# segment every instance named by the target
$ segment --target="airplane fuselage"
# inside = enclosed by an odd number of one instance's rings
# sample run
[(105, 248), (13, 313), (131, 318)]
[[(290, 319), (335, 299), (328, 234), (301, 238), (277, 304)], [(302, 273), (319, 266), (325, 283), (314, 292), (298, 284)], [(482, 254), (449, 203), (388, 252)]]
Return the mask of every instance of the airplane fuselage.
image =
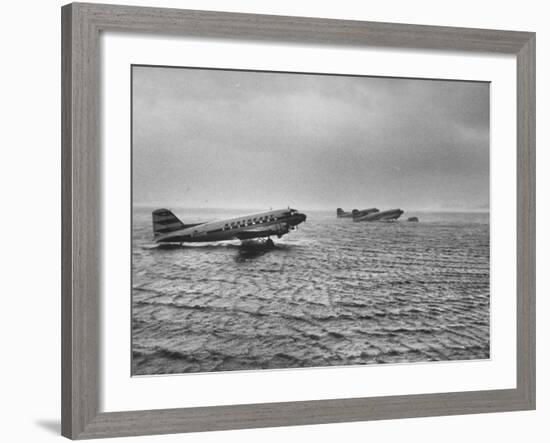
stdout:
[(357, 218), (362, 217), (369, 214), (378, 212), (380, 211), (376, 208), (363, 209), (363, 210), (354, 209), (350, 212), (346, 212), (341, 208), (337, 208), (337, 218)]
[(354, 217), (353, 221), (357, 222), (368, 221), (366, 222), (377, 221), (393, 221), (399, 218), (404, 212), (403, 210), (399, 209), (394, 209), (385, 211), (371, 213), (358, 217)]

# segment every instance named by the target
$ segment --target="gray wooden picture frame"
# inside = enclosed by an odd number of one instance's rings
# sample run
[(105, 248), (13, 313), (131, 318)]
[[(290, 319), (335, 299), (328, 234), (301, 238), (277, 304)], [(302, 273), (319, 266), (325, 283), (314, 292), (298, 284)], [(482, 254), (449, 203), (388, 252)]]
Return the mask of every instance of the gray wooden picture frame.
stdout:
[[(62, 7), (62, 435), (74, 439), (344, 422), (412, 417), (524, 410), (535, 409), (535, 33), (293, 17), (77, 3)], [(100, 259), (100, 179), (99, 97), (100, 59), (99, 36), (102, 31), (152, 33), (232, 39), (309, 43), (358, 47), (373, 46), (511, 54), (517, 59), (517, 387), (513, 389), (343, 399), (134, 411), (106, 412), (99, 411)]]

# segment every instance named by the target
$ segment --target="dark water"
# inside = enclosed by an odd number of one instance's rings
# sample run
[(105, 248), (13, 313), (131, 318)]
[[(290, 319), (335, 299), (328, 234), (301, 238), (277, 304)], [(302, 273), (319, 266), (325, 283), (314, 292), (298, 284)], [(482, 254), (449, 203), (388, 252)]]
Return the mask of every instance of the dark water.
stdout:
[[(490, 354), (489, 265), (489, 214), (405, 213), (403, 217), (418, 215), (421, 223), (355, 223), (348, 219), (336, 219), (335, 213), (305, 211), (309, 218), (299, 229), (277, 241), (274, 249), (243, 249), (238, 243), (192, 245), (167, 249), (152, 248), (151, 210), (139, 209), (134, 211), (133, 244), (133, 298), (132, 302), (133, 356), (133, 375), (198, 372), (453, 360), (486, 359)], [(205, 221), (237, 214), (229, 211), (175, 210), (184, 222)]]

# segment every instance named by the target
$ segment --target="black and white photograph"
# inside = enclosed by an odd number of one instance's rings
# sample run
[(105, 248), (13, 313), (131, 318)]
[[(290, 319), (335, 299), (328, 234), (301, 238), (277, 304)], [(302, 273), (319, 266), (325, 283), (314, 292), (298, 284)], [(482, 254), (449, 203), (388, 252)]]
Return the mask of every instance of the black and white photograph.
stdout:
[(490, 83), (477, 81), (379, 77), (326, 74), (133, 65), (131, 71), (132, 165), (132, 356), (132, 376), (150, 375), (479, 360), (490, 359)]

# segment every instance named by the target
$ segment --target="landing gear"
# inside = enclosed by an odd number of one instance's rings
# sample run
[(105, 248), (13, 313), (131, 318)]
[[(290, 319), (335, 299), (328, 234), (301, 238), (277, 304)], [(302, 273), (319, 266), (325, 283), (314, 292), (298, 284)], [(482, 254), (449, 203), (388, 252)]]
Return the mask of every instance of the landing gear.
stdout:
[(268, 248), (274, 248), (275, 244), (274, 245), (273, 239), (272, 241), (269, 237), (265, 242), (265, 246)]

